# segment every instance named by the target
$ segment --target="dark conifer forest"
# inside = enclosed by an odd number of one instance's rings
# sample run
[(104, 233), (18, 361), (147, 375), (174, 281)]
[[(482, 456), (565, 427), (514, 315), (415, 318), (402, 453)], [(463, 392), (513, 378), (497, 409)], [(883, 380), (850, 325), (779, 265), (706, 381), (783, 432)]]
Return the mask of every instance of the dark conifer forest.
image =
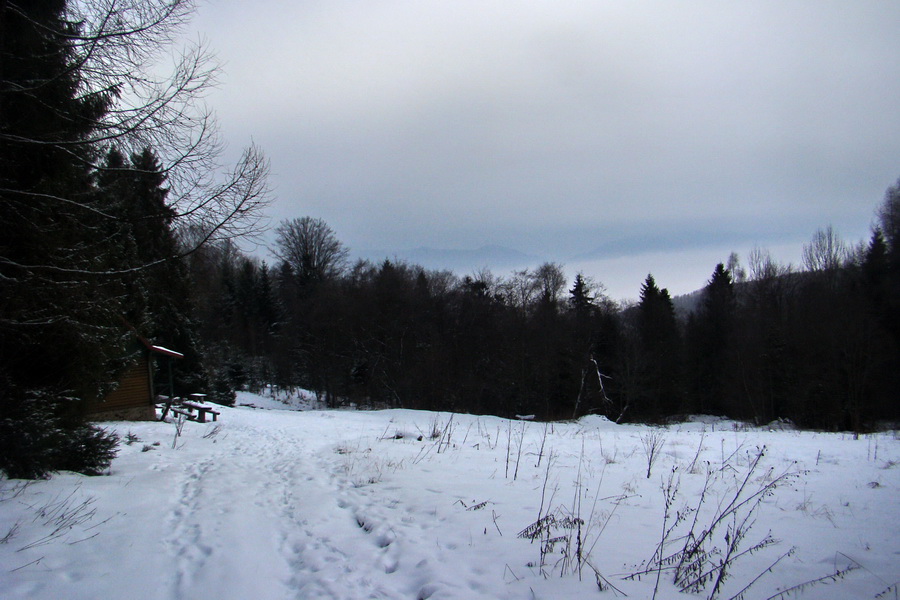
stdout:
[[(241, 240), (259, 233), (267, 199), (265, 158), (251, 146), (229, 171), (216, 168), (219, 148), (212, 118), (199, 101), (215, 73), (202, 49), (184, 53), (167, 78), (150, 67), (185, 21), (191, 3), (78, 3), (46, 0), (2, 3), (0, 7), (0, 228), (0, 453), (14, 456), (43, 435), (29, 417), (39, 413), (51, 429), (77, 418), (79, 402), (106, 392), (130, 358), (129, 341), (135, 332), (186, 355), (176, 366), (176, 393), (202, 392), (221, 404), (234, 402), (234, 390), (272, 387), (313, 389), (328, 406), (394, 407), (569, 419), (593, 412), (617, 421), (661, 422), (680, 415), (705, 413), (764, 423), (785, 418), (803, 427), (863, 431), (897, 419), (900, 361), (900, 181), (873, 203), (876, 224), (868, 241), (852, 246), (826, 226), (805, 246), (802, 266), (779, 265), (763, 251), (710, 266), (710, 278), (689, 309), (678, 310), (665, 286), (665, 273), (647, 274), (637, 303), (622, 306), (605, 295), (601, 280), (566, 279), (561, 265), (550, 263), (500, 277), (489, 272), (457, 274), (394, 261), (350, 261), (349, 251), (326, 222), (308, 216), (285, 221), (276, 228), (270, 263), (241, 250)], [(43, 452), (52, 454), (58, 438), (46, 437)], [(97, 429), (85, 435), (107, 448)]]
[(622, 306), (603, 294), (603, 285), (580, 276), (566, 282), (561, 265), (549, 263), (500, 278), (486, 271), (464, 276), (393, 261), (347, 263), (344, 247), (327, 224), (311, 217), (285, 222), (278, 229), (275, 266), (241, 253), (231, 244), (212, 246), (190, 258), (190, 279), (196, 288), (194, 320), (207, 350), (207, 364), (218, 388), (300, 387), (316, 391), (327, 404), (413, 408), (565, 419), (593, 412), (617, 421), (661, 421), (688, 414), (721, 415), (762, 424), (783, 418), (803, 427), (861, 431), (898, 419), (898, 265), (896, 216), (900, 203), (900, 183), (887, 191), (870, 241), (854, 247), (837, 238), (831, 227), (819, 231), (805, 247), (802, 269), (778, 264), (764, 251), (754, 251), (743, 267), (737, 257), (710, 267), (709, 281), (681, 311), (652, 274), (646, 277), (637, 303)]

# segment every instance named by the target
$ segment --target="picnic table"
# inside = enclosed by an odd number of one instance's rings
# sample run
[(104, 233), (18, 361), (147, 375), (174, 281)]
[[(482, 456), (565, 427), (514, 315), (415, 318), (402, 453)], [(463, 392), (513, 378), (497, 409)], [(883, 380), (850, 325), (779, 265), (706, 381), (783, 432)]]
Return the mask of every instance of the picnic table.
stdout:
[(161, 419), (165, 419), (166, 415), (170, 412), (190, 420), (202, 423), (207, 422), (207, 416), (211, 415), (212, 421), (216, 421), (220, 413), (211, 405), (204, 402), (206, 394), (195, 393), (190, 395), (188, 400), (178, 397), (158, 396), (158, 400), (162, 402), (156, 406), (163, 411)]
[[(187, 413), (182, 413), (190, 419), (201, 423), (205, 423), (207, 414), (212, 415), (212, 421), (216, 421), (220, 413), (221, 412), (215, 410), (212, 406), (194, 401), (183, 401), (179, 407)], [(198, 411), (195, 416), (194, 411)]]

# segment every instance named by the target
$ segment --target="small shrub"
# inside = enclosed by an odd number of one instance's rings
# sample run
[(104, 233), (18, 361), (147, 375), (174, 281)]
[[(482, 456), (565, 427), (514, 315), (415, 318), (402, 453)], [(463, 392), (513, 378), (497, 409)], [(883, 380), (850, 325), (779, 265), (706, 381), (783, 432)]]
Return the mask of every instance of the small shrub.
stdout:
[[(792, 467), (776, 476), (771, 468), (763, 469), (761, 465), (767, 449), (763, 446), (748, 454), (748, 465), (742, 474), (727, 463), (717, 470), (708, 469), (704, 486), (693, 505), (675, 510), (676, 499), (679, 495), (680, 479), (674, 467), (662, 489), (665, 501), (660, 541), (644, 569), (627, 576), (626, 579), (639, 579), (643, 576), (656, 575), (656, 583), (653, 595), (655, 599), (663, 572), (681, 592), (692, 594), (708, 593), (708, 600), (718, 598), (726, 581), (731, 578), (736, 563), (747, 556), (756, 554), (780, 542), (769, 532), (755, 543), (750, 543), (747, 537), (754, 524), (764, 499), (773, 496), (777, 487), (791, 483), (801, 474)], [(777, 563), (794, 552), (793, 548), (780, 556), (732, 598), (745, 598), (747, 590), (765, 574), (771, 572)], [(724, 491), (713, 488), (718, 482), (729, 486)]]
[(56, 429), (55, 420), (51, 410), (50, 403), (32, 395), (18, 401), (10, 394), (4, 399), (0, 421), (0, 467), (9, 478), (34, 479), (45, 477), (52, 461), (52, 445), (50, 440)]
[(107, 470), (116, 456), (119, 439), (116, 434), (90, 424), (82, 424), (60, 437), (58, 449), (58, 459), (54, 470), (67, 470), (93, 476), (100, 475)]
[(665, 432), (660, 429), (652, 429), (641, 435), (641, 446), (646, 459), (647, 465), (646, 477), (648, 480), (651, 476), (651, 471), (661, 452), (665, 444)]
[(52, 471), (69, 470), (89, 475), (98, 475), (107, 469), (116, 455), (119, 440), (117, 435), (87, 423), (77, 414), (78, 399), (52, 390), (35, 390), (19, 392), (8, 390), (0, 404), (0, 469), (10, 478), (32, 479), (45, 478)]

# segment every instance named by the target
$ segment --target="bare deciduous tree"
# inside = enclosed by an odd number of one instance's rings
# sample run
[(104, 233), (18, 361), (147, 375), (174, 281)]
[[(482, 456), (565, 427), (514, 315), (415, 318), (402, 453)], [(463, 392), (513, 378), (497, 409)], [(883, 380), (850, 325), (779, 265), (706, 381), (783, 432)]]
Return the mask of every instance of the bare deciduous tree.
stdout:
[(810, 243), (803, 246), (803, 259), (804, 265), (810, 272), (834, 271), (841, 267), (848, 256), (848, 249), (830, 224), (824, 229), (817, 230)]
[(560, 264), (547, 262), (539, 266), (533, 275), (536, 287), (542, 300), (549, 303), (556, 304), (559, 300), (562, 293), (566, 286), (566, 280), (563, 268)]
[(781, 265), (773, 258), (768, 250), (754, 247), (748, 255), (749, 277), (749, 281), (764, 281), (773, 279), (790, 273), (792, 269), (790, 265), (786, 266)]
[[(95, 172), (104, 169), (99, 160), (107, 148), (116, 147), (127, 155), (150, 147), (160, 159), (169, 190), (168, 205), (174, 212), (174, 226), (203, 231), (203, 235), (191, 237), (197, 243), (253, 235), (261, 230), (266, 203), (268, 164), (257, 146), (246, 148), (236, 166), (224, 170), (219, 162), (223, 148), (214, 116), (203, 100), (215, 83), (218, 69), (208, 49), (200, 43), (178, 49), (177, 41), (195, 8), (195, 0), (98, 0), (83, 2), (67, 1), (62, 23), (42, 20), (42, 12), (24, 8), (15, 2), (3, 3), (4, 20), (14, 18), (45, 37), (49, 45), (63, 46), (67, 61), (58, 65), (58, 72), (46, 72), (30, 83), (3, 78), (4, 94), (17, 95), (17, 101), (43, 104), (46, 84), (70, 78), (75, 86), (71, 93), (76, 103), (95, 103), (104, 109), (63, 117), (80, 121), (72, 131), (51, 137), (0, 128), (0, 140), (12, 146), (42, 148), (76, 156)], [(116, 217), (65, 191), (10, 189), (2, 191), (46, 204), (49, 211), (61, 206), (86, 222)]]
[(276, 245), (271, 250), (274, 255), (291, 266), (301, 282), (314, 282), (334, 278), (343, 271), (347, 263), (348, 251), (338, 239), (332, 229), (323, 220), (307, 216), (283, 221), (276, 229)]
[(501, 294), (509, 305), (517, 307), (523, 311), (531, 310), (540, 300), (554, 305), (559, 301), (560, 297), (566, 286), (566, 281), (562, 266), (556, 263), (544, 263), (533, 271), (526, 269), (518, 271), (514, 271), (511, 278), (502, 282), (498, 287)]

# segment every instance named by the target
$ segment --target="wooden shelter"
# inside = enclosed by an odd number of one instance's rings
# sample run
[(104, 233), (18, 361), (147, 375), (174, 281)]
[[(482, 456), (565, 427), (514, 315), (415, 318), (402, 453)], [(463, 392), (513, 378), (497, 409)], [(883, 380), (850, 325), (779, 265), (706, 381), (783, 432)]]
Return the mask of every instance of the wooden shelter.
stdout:
[[(114, 390), (105, 396), (86, 403), (86, 412), (89, 418), (95, 420), (156, 420), (155, 408), (158, 388), (165, 387), (171, 397), (173, 385), (172, 381), (171, 360), (183, 358), (182, 354), (154, 344), (136, 334), (139, 349), (137, 359), (125, 368), (118, 379), (118, 384)], [(154, 382), (154, 360), (164, 361), (168, 375), (168, 382)]]

